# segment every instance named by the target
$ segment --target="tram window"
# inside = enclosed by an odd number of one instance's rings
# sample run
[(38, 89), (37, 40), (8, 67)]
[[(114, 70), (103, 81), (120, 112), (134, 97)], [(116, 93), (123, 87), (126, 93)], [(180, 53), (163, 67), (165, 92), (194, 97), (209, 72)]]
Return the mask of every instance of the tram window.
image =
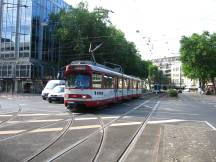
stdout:
[(118, 89), (118, 78), (116, 76), (113, 80), (113, 82), (115, 89)]
[(118, 87), (119, 89), (122, 88), (122, 79), (120, 77), (118, 80)]
[(136, 81), (134, 81), (133, 86), (134, 89), (136, 89)]
[(127, 89), (130, 89), (130, 80), (128, 80), (127, 83)]
[(100, 74), (93, 74), (92, 77), (92, 87), (95, 88), (101, 88), (102, 86), (102, 75)]
[(131, 80), (130, 83), (130, 88), (133, 89), (133, 80)]
[(124, 81), (123, 87), (126, 88), (127, 88), (127, 80), (125, 78)]
[(69, 75), (66, 79), (66, 86), (72, 88), (89, 88), (90, 86), (90, 76), (85, 74), (73, 74)]
[(141, 89), (142, 87), (141, 82), (138, 82), (138, 88)]
[(113, 77), (105, 75), (103, 76), (104, 88), (113, 88), (114, 86), (113, 81)]

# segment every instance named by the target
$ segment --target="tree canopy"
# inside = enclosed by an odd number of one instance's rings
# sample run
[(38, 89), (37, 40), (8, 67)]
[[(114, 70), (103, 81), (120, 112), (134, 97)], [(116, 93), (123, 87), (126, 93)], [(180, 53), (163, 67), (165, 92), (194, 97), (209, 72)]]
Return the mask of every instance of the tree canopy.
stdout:
[(211, 33), (205, 31), (201, 34), (200, 35), (196, 33), (192, 34), (193, 35), (189, 37), (183, 36), (180, 42), (181, 44), (180, 52), (181, 54), (181, 59), (183, 66), (183, 71), (186, 76), (193, 79), (198, 79), (201, 81), (203, 90), (205, 83), (209, 80), (211, 80), (214, 85), (214, 77), (216, 77), (216, 33), (210, 34)]
[[(56, 25), (57, 29), (55, 34), (60, 38), (61, 42), (61, 66), (68, 64), (74, 60), (90, 60), (91, 58), (89, 51), (90, 43), (93, 48), (102, 43), (102, 45), (95, 53), (95, 57), (97, 62), (103, 64), (110, 62), (121, 65), (125, 73), (131, 75), (137, 76), (144, 79), (148, 77), (149, 73), (149, 68), (150, 62), (142, 60), (140, 55), (134, 43), (127, 41), (123, 32), (115, 27), (111, 22), (109, 18), (109, 13), (112, 11), (101, 8), (95, 8), (91, 13), (87, 7), (88, 7), (86, 3), (81, 2), (77, 8), (71, 8), (64, 12), (64, 10), (57, 14), (50, 15), (50, 24), (57, 22)], [(152, 68), (154, 66), (151, 64)]]

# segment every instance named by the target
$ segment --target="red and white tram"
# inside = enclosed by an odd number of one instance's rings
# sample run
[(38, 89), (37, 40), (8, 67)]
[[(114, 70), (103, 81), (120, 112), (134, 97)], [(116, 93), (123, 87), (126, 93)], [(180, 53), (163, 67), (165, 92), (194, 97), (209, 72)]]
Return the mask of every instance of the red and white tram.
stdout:
[(70, 108), (74, 107), (78, 105), (83, 105), (87, 107), (95, 107), (105, 105), (109, 103), (113, 103), (125, 99), (129, 99), (138, 97), (142, 95), (142, 80), (138, 78), (126, 75), (122, 73), (114, 71), (114, 70), (103, 65), (97, 64), (90, 61), (75, 61), (68, 65), (67, 64), (64, 74), (66, 82), (65, 83), (65, 90), (64, 103), (66, 107)]

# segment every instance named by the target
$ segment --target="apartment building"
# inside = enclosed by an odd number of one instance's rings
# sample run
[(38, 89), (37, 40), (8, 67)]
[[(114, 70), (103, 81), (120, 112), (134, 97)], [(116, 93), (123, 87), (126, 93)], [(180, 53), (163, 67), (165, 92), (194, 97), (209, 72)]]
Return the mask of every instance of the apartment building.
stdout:
[(182, 70), (182, 66), (179, 55), (174, 57), (167, 57), (150, 60), (153, 62), (154, 66), (155, 65), (162, 71), (164, 75), (166, 75), (170, 80), (170, 85), (168, 86), (172, 86), (178, 88), (185, 88), (194, 89), (194, 90), (198, 88), (199, 86), (199, 81), (197, 80), (193, 80), (188, 78), (184, 76), (184, 74)]

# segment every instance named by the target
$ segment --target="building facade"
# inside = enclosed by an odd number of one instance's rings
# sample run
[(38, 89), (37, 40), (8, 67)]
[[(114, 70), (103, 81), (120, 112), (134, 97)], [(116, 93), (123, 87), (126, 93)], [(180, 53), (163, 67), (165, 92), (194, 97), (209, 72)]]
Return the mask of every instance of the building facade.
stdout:
[(59, 46), (58, 39), (52, 34), (54, 29), (53, 26), (45, 26), (44, 22), (49, 20), (49, 15), (52, 13), (56, 13), (63, 9), (67, 9), (69, 6), (62, 0), (0, 0), (0, 39), (1, 37), (0, 46), (0, 91), (9, 92), (32, 92), (39, 93), (43, 86), (43, 84), (46, 80), (55, 78), (58, 68), (56, 65), (58, 65), (60, 57), (60, 50)]
[(153, 64), (157, 66), (163, 73), (165, 75), (170, 79), (170, 85), (168, 86), (179, 88), (187, 88), (193, 90), (193, 89), (196, 90), (199, 88), (199, 81), (197, 80), (192, 80), (184, 76), (183, 69), (182, 71), (182, 66), (179, 55), (174, 57), (168, 57), (160, 58), (152, 60)]

